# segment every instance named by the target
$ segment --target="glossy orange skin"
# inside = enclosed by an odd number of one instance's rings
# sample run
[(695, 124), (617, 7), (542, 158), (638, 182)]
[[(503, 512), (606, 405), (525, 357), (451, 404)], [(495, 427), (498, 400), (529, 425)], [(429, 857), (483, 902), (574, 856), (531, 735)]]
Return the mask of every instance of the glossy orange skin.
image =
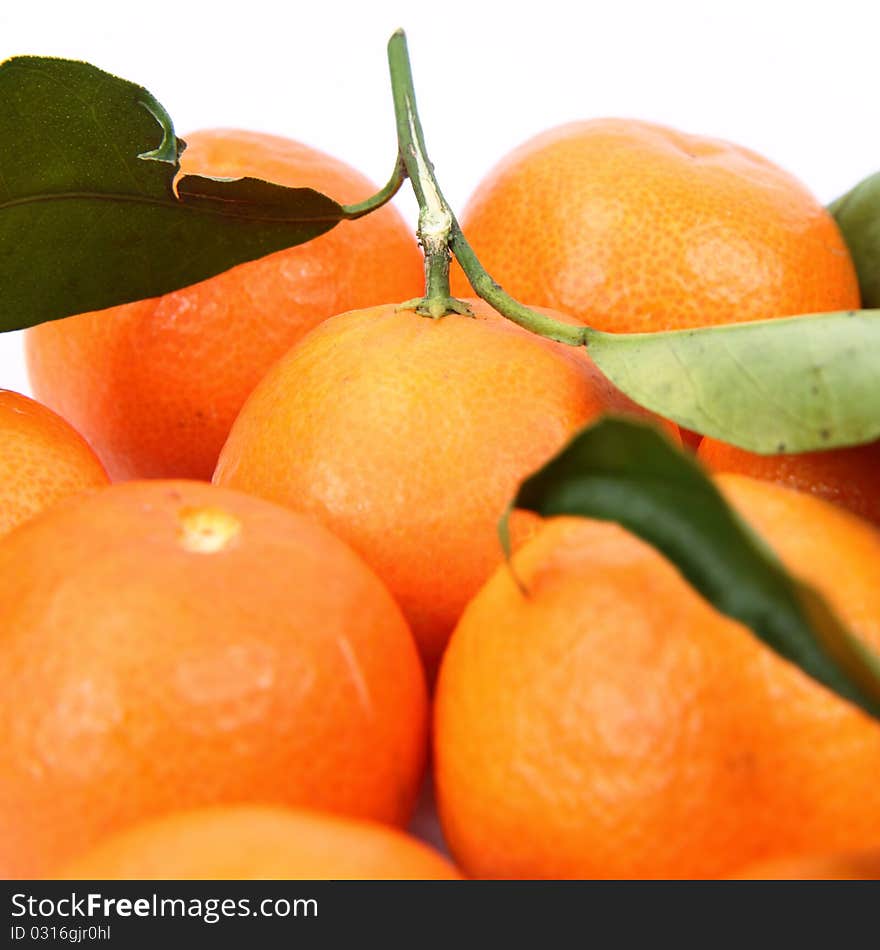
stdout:
[(39, 403), (23, 395), (7, 390), (0, 390), (0, 538), (14, 527), (69, 496), (109, 484), (107, 475), (98, 459), (85, 440), (58, 415)]
[(826, 451), (785, 455), (759, 455), (707, 437), (700, 444), (697, 458), (713, 472), (732, 472), (776, 482), (785, 486), (810, 493), (842, 506), (880, 526), (880, 441), (854, 447)]
[(752, 865), (731, 876), (732, 879), (747, 880), (880, 880), (880, 850), (816, 856), (796, 856), (767, 861)]
[[(474, 877), (693, 878), (725, 876), (757, 860), (788, 854), (880, 846), (880, 725), (774, 654), (743, 627), (712, 609), (657, 552), (613, 523), (554, 518), (514, 557), (513, 570), (528, 593), (524, 597), (507, 568), (500, 568), (470, 604), (451, 639), (437, 682), (434, 723), (436, 788), (443, 832), (460, 867)], [(726, 497), (794, 572), (817, 586), (859, 636), (880, 650), (880, 534), (872, 526), (816, 498), (738, 475), (718, 477)]]
[[(423, 287), (422, 258), (414, 237), (395, 208), (388, 206), (360, 220), (341, 224), (312, 242), (242, 265), (203, 282), (165, 296), (44, 324), (26, 332), (27, 363), (34, 394), (69, 420), (89, 439), (115, 480), (148, 477), (210, 478), (221, 446), (242, 403), (271, 364), (310, 329), (332, 314), (390, 299), (405, 299), (418, 295)], [(208, 130), (187, 135), (182, 172), (231, 177), (251, 175), (286, 185), (312, 187), (344, 203), (360, 201), (377, 190), (371, 182), (349, 166), (315, 149), (280, 137), (237, 130)]]
[(357, 879), (391, 880), (414, 879), (460, 879), (460, 875), (446, 859), (423, 843), (391, 827), (324, 813), (257, 806), (232, 806), (174, 814), (128, 829), (100, 843), (96, 848), (64, 868), (58, 876), (63, 879), (101, 880), (190, 879), (202, 880)]
[(391, 596), (355, 554), (320, 526), (267, 502), (201, 483), (156, 481), (112, 486), (100, 493), (60, 505), (22, 526), (0, 543), (0, 683), (0, 857), (0, 877), (42, 876), (119, 828), (169, 811), (221, 803), (257, 802), (309, 807), (400, 824), (407, 821), (420, 783), (426, 751), (427, 702), (423, 671), (410, 633)]
[[(476, 317), (451, 314), (436, 321), (390, 305), (339, 315), (315, 330), (273, 367), (251, 396), (234, 425), (218, 463), (214, 482), (264, 497), (316, 517), (360, 553), (395, 595), (410, 623), (430, 672), (435, 668), (450, 633), (466, 603), (503, 558), (496, 527), (519, 482), (555, 453), (578, 429), (603, 411), (635, 412), (633, 405), (607, 382), (582, 351), (544, 340), (505, 320), (480, 301), (471, 301)], [(518, 519), (518, 530), (525, 531), (529, 519)]]
[[(796, 179), (752, 151), (718, 140), (685, 134), (665, 127), (630, 119), (600, 119), (557, 127), (528, 141), (505, 157), (479, 185), (461, 217), (462, 227), (486, 269), (514, 297), (570, 313), (598, 329), (627, 332), (684, 328), (859, 307), (859, 295), (854, 266), (834, 220)], [(453, 275), (453, 290), (466, 294), (468, 285), (457, 266)]]

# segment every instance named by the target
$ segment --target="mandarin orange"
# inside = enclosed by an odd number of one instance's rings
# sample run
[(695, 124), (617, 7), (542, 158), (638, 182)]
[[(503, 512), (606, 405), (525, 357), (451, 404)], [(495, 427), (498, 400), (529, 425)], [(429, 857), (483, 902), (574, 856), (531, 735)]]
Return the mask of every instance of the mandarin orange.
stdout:
[(85, 440), (57, 414), (30, 398), (8, 390), (0, 390), (0, 537), (14, 527), (62, 499), (77, 493), (109, 484), (109, 480), (100, 462)]
[[(389, 205), (361, 220), (343, 223), (314, 241), (245, 264), (190, 287), (156, 298), (40, 325), (26, 332), (28, 369), (34, 393), (78, 428), (89, 440), (115, 480), (148, 477), (210, 478), (221, 446), (246, 396), (273, 362), (311, 328), (334, 313), (387, 300), (414, 297), (422, 286), (422, 259), (415, 240), (396, 209)], [(181, 163), (183, 172), (228, 177), (251, 175), (286, 185), (313, 187), (346, 204), (361, 200), (376, 190), (366, 178), (345, 164), (317, 150), (284, 138), (237, 130), (210, 130), (189, 134)]]
[[(718, 613), (652, 548), (617, 525), (582, 519), (552, 519), (513, 559), (514, 573), (502, 566), (468, 606), (449, 644), (437, 683), (434, 726), (436, 783), (442, 829), (464, 873), (479, 877), (681, 878), (725, 876), (752, 862), (786, 854), (880, 846), (880, 725), (769, 650), (744, 627)], [(741, 476), (722, 476), (718, 480), (729, 501), (792, 570), (822, 591), (855, 633), (880, 649), (880, 533), (856, 517), (814, 497)]]
[[(436, 321), (390, 305), (339, 315), (312, 332), (271, 369), (245, 404), (222, 451), (215, 476), (216, 483), (250, 492), (316, 517), (358, 551), (397, 597), (414, 631), (429, 671), (433, 671), (461, 610), (502, 558), (496, 526), (519, 481), (547, 460), (580, 427), (603, 411), (638, 411), (597, 370), (582, 351), (551, 342), (518, 328), (480, 301), (473, 301), (475, 316), (451, 314)], [(536, 520), (523, 516), (515, 526), (520, 535)]]
[[(528, 141), (503, 159), (478, 187), (462, 215), (462, 228), (490, 274), (517, 298), (570, 313), (598, 329), (623, 332), (673, 329), (858, 307), (859, 293), (854, 265), (833, 218), (796, 179), (756, 153), (724, 141), (682, 133), (659, 125), (630, 119), (600, 119), (557, 127)], [(453, 291), (464, 294), (469, 286), (459, 268), (453, 269)]]
[(802, 491), (809, 492), (847, 508), (862, 517), (880, 526), (880, 441), (857, 446), (825, 451), (787, 455), (759, 455), (708, 437), (699, 442), (698, 457), (711, 471), (737, 473), (768, 480)]
[(137, 821), (172, 811), (212, 804), (251, 802), (305, 806), (398, 824), (407, 821), (419, 787), (426, 751), (427, 704), (423, 670), (411, 635), (391, 595), (353, 552), (319, 525), (260, 499), (200, 483), (155, 481), (111, 486), (98, 493), (58, 505), (0, 541), (0, 825), (0, 877), (41, 876), (111, 833)]
[(62, 869), (60, 878), (102, 880), (185, 879), (231, 880), (324, 879), (455, 879), (461, 876), (447, 860), (423, 843), (391, 827), (329, 814), (259, 806), (229, 806), (174, 814), (121, 831)]

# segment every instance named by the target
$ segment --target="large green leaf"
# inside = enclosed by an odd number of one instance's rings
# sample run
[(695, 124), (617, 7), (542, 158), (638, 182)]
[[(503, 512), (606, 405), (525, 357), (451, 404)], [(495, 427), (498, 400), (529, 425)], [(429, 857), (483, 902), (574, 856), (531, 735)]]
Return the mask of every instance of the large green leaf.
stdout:
[(589, 333), (588, 350), (594, 361), (616, 386), (641, 405), (685, 427), (759, 453), (794, 453), (862, 443), (880, 438), (880, 309), (812, 315), (679, 331), (632, 334)]
[[(512, 505), (547, 516), (574, 515), (616, 521), (658, 549), (706, 599), (721, 612), (747, 625), (762, 641), (829, 688), (880, 719), (880, 661), (847, 630), (817, 592), (790, 576), (776, 557), (728, 505), (712, 481), (692, 458), (674, 447), (654, 427), (633, 421), (607, 418), (585, 429), (556, 457), (523, 483)], [(507, 546), (507, 520), (502, 521), (502, 538)]]
[(309, 188), (287, 188), (250, 178), (227, 180), (188, 176), (173, 184), (184, 143), (176, 137), (165, 109), (144, 89), (82, 62), (21, 56), (0, 64), (0, 331), (158, 295), (197, 282), (238, 264), (311, 239), (331, 229), (345, 214), (340, 204)]
[(842, 232), (854, 260), (858, 276), (863, 305), (871, 308), (880, 306), (880, 171), (864, 180), (829, 206), (829, 210), (834, 216)]

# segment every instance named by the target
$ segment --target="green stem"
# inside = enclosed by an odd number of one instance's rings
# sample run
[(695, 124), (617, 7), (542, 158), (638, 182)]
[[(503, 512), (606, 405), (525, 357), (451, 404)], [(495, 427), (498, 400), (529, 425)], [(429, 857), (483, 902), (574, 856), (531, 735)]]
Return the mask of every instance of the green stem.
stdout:
[(414, 86), (405, 36), (402, 30), (398, 30), (391, 38), (388, 45), (388, 57), (398, 136), (399, 154), (411, 181), (420, 208), (417, 234), (425, 255), (426, 294), (422, 300), (410, 302), (419, 312), (437, 318), (449, 312), (463, 309), (451, 298), (449, 284), (449, 266), (450, 262), (449, 239), (454, 218), (440, 190), (427, 152), (415, 102)]
[(450, 242), (451, 248), (476, 294), (487, 302), (497, 311), (515, 323), (537, 334), (555, 341), (573, 346), (587, 346), (598, 332), (589, 327), (567, 324), (536, 311), (520, 303), (504, 291), (502, 287), (493, 280), (480, 263), (473, 249), (465, 237), (458, 224), (454, 221)]
[(407, 302), (420, 312), (438, 318), (450, 312), (466, 312), (466, 305), (450, 297), (449, 282), (450, 249), (455, 255), (475, 292), (501, 314), (521, 326), (539, 335), (574, 346), (587, 345), (596, 332), (584, 327), (570, 325), (536, 312), (514, 300), (488, 274), (465, 238), (455, 217), (439, 187), (426, 148), (415, 101), (414, 87), (405, 34), (400, 29), (389, 39), (388, 54), (401, 160), (412, 183), (420, 207), (418, 236), (425, 253), (426, 296), (423, 300)]
[(344, 217), (348, 220), (354, 220), (366, 215), (388, 203), (397, 193), (407, 177), (406, 169), (402, 160), (398, 158), (391, 176), (386, 185), (374, 195), (361, 202), (343, 206)]

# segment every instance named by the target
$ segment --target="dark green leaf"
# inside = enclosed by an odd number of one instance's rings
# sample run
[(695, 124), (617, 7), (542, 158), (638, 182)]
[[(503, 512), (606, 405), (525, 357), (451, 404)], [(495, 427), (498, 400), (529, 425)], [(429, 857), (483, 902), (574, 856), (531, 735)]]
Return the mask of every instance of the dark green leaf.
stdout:
[(822, 314), (679, 331), (637, 334), (596, 333), (590, 337), (589, 354), (616, 386), (639, 404), (687, 428), (762, 454), (802, 452), (863, 443), (880, 438), (880, 310)]
[[(547, 516), (575, 515), (617, 522), (655, 547), (674, 564), (691, 585), (719, 611), (747, 625), (762, 641), (832, 690), (880, 719), (880, 662), (840, 622), (817, 592), (789, 576), (777, 558), (726, 503), (719, 491), (694, 460), (671, 445), (656, 429), (642, 423), (607, 418), (580, 432), (559, 455), (523, 483), (512, 505)], [(502, 523), (502, 537), (507, 547), (506, 518)]]
[(835, 217), (854, 260), (858, 276), (863, 307), (880, 307), (880, 173), (876, 173), (860, 183), (829, 206), (829, 210)]
[(0, 331), (162, 294), (192, 284), (236, 265), (309, 240), (331, 229), (345, 214), (339, 203), (310, 189), (291, 189), (250, 178), (231, 180), (186, 176), (179, 181), (177, 195), (173, 184), (184, 143), (176, 137), (167, 113), (146, 90), (82, 62), (21, 56), (0, 66)]

